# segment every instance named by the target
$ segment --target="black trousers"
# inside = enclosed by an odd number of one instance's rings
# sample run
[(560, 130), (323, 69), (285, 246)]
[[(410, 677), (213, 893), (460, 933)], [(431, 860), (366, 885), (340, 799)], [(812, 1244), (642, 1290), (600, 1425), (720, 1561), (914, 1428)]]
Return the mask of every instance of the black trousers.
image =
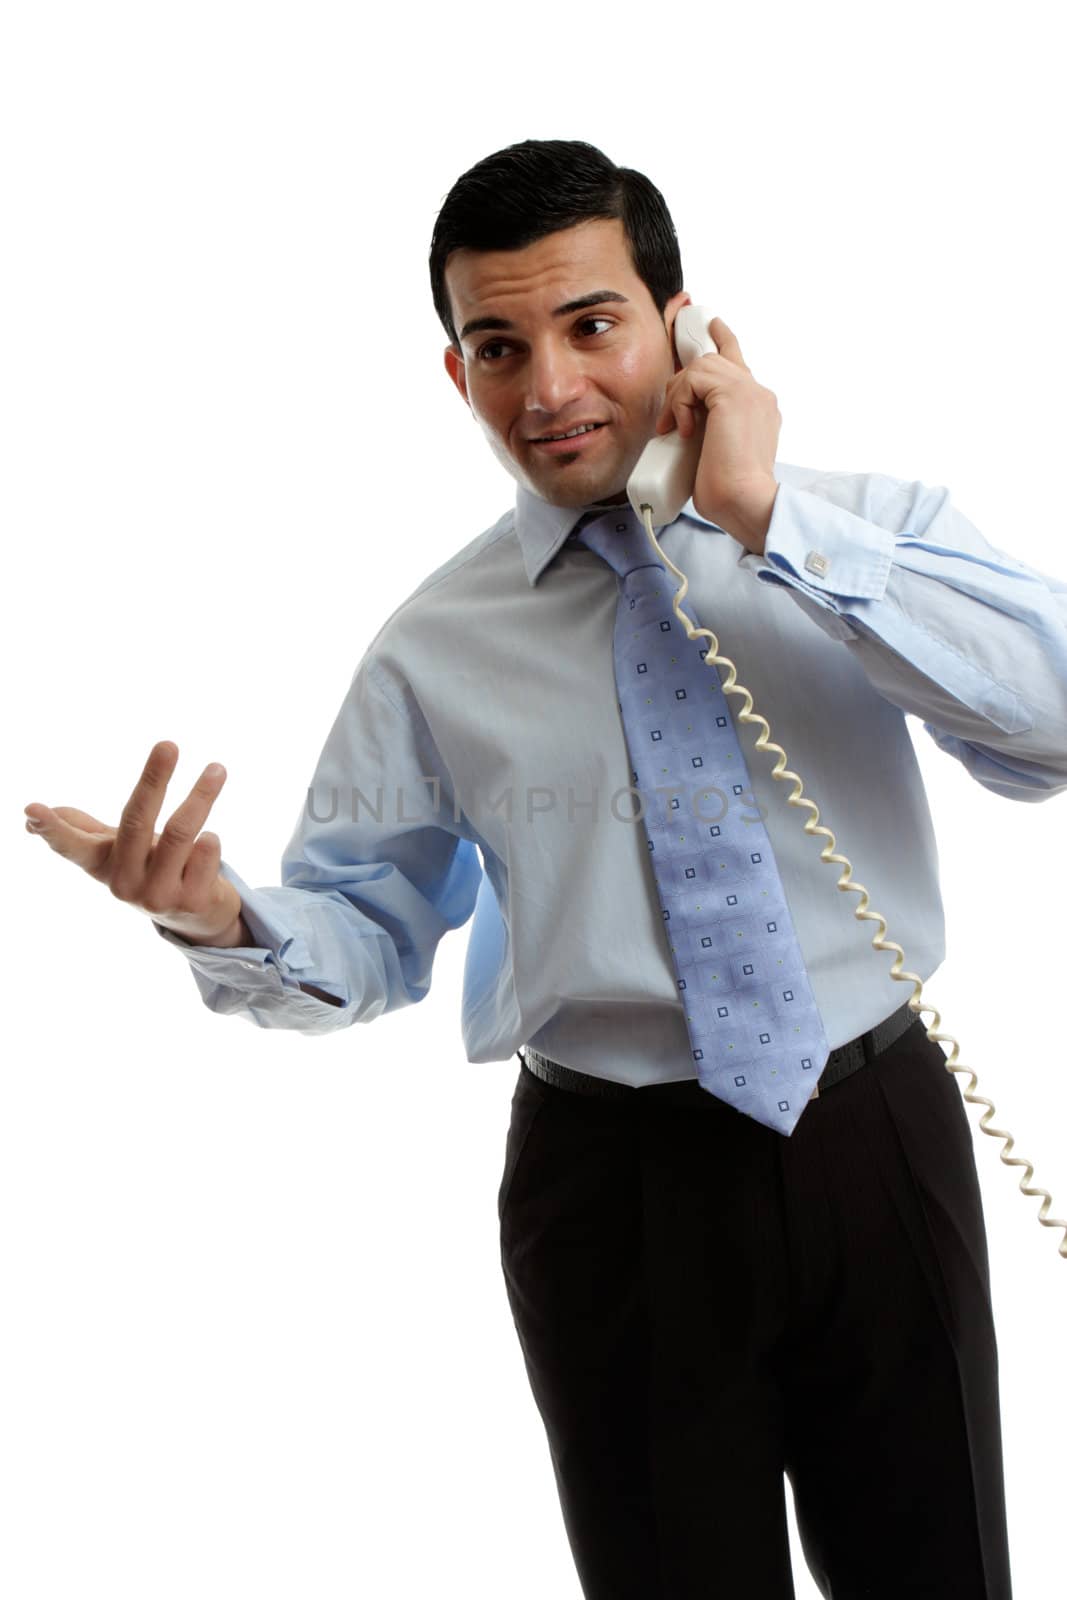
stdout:
[(544, 1425), (568, 1537), (584, 1595), (594, 1600), (794, 1600), (783, 1475), (789, 1476), (803, 1554), (822, 1596), (845, 1600), (1011, 1600), (995, 1338), (984, 1222), (971, 1131), (960, 1083), (919, 1019), (881, 1055), (810, 1102), (789, 1138), (762, 1126), (690, 1082), (637, 1089), (625, 1101), (605, 1101), (546, 1084), (520, 1066), (498, 1199), (502, 1271), (533, 1394)]

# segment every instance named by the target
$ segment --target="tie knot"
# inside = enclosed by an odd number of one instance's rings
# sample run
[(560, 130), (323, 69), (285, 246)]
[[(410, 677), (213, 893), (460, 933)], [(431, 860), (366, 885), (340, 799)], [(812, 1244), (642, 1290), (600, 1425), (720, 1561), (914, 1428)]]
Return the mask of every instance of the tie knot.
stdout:
[(651, 566), (666, 570), (656, 559), (643, 528), (630, 505), (619, 506), (599, 515), (588, 513), (592, 520), (579, 522), (575, 532), (576, 539), (594, 550), (623, 580), (637, 568)]

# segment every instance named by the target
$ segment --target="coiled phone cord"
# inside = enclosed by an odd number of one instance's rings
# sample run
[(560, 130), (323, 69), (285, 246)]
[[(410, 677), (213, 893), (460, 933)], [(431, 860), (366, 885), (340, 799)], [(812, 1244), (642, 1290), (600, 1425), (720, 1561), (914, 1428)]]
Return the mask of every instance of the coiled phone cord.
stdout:
[(731, 659), (719, 654), (717, 636), (707, 627), (695, 627), (680, 605), (688, 591), (689, 579), (663, 552), (655, 536), (650, 508), (642, 505), (641, 516), (655, 556), (681, 581), (672, 601), (673, 610), (682, 623), (690, 640), (705, 637), (709, 647), (703, 659), (706, 667), (724, 666), (730, 676), (720, 684), (724, 693), (743, 696), (746, 703), (738, 714), (741, 721), (763, 724), (755, 748), (776, 751), (779, 755), (771, 776), (777, 780), (792, 779), (796, 787), (786, 800), (789, 805), (808, 808), (813, 814), (804, 821), (805, 832), (826, 836), (828, 842), (819, 854), (823, 862), (843, 864), (844, 869), (835, 886), (841, 891), (859, 894), (862, 902), (853, 909), (856, 919), (877, 921), (882, 925), (872, 940), (873, 948), (894, 950), (897, 954), (889, 975), (896, 981), (910, 981), (916, 986), (906, 1005), (916, 1014), (931, 1011), (935, 1022), (925, 1030), (929, 1040), (951, 1044), (952, 1049), (944, 1064), (947, 1071), (970, 1074), (971, 1084), (962, 1091), (966, 1101), (988, 1107), (980, 1121), (982, 1132), (1007, 1141), (999, 1153), (1002, 1164), (1027, 1168), (1018, 1186), (1025, 1196), (1044, 1196), (1038, 1217), (1042, 1226), (1064, 1230), (1058, 1249), (1060, 1255), (1067, 1258), (1067, 1221), (1048, 1217), (1052, 1197), (1046, 1190), (1028, 1186), (1034, 1170), (1031, 1163), (1010, 1154), (1015, 1142), (1010, 1133), (986, 1125), (996, 1108), (990, 1100), (970, 1092), (979, 1081), (971, 1068), (957, 1064), (959, 1045), (953, 1036), (938, 1031), (940, 1014), (934, 1006), (920, 1004), (923, 984), (917, 974), (902, 970), (904, 953), (900, 945), (883, 937), (888, 928), (883, 916), (868, 908), (870, 896), (862, 884), (852, 882), (852, 867), (847, 857), (835, 851), (836, 839), (832, 831), (819, 823), (819, 810), (813, 800), (803, 796), (803, 784), (797, 774), (788, 769), (786, 751), (770, 739), (770, 728), (765, 718), (752, 710), (753, 702), (750, 692), (736, 681), (736, 669)]

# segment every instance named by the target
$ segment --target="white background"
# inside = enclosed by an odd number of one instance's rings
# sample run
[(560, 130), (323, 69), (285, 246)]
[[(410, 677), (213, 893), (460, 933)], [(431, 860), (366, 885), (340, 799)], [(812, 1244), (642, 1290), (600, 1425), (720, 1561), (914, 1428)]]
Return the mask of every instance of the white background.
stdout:
[[(425, 575), (501, 514), (515, 493), (446, 376), (425, 265), (435, 213), (458, 174), (495, 149), (524, 138), (586, 138), (661, 187), (678, 226), (688, 289), (730, 324), (755, 375), (780, 397), (783, 461), (942, 483), (991, 542), (1047, 573), (1067, 578), (1062, 487), (1064, 312), (1062, 61), (1049, 8), (676, 5), (669, 12), (463, 6), (430, 18), (398, 6), (359, 22), (354, 5), (51, 5), (8, 14), (0, 79), (4, 496), (7, 725), (6, 1051), (0, 1136), (0, 1580), (11, 1600), (103, 1593), (125, 1597), (580, 1597), (548, 1458), (500, 1276), (495, 1204), (517, 1061), (469, 1065), (459, 1035), (460, 978), (469, 926), (442, 944), (424, 1003), (326, 1039), (262, 1029), (204, 1008), (183, 957), (137, 915), (23, 829), (24, 804), (71, 804), (114, 823), (156, 739), (173, 738), (182, 753), (165, 816), (212, 758), (230, 774), (209, 823), (246, 882), (270, 884), (349, 677), (378, 626)], [(950, 956), (926, 991), (1062, 1217), (1067, 1214), (1062, 954), (1066, 799), (1027, 806), (990, 795), (912, 724), (939, 834)], [(1065, 1262), (971, 1107), (992, 1260), (1016, 1600), (1052, 1600), (1062, 1559)], [(817, 1596), (793, 1533), (798, 1600)]]

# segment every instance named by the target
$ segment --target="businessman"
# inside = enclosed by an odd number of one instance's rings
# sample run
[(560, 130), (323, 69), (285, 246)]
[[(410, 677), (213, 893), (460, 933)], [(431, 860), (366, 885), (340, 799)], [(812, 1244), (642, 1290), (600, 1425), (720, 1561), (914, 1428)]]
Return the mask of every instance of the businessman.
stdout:
[[(157, 743), (115, 828), (68, 807), (25, 809), (48, 843), (152, 918), (214, 1011), (317, 1034), (353, 1025), (424, 998), (438, 941), (473, 916), (464, 975), (462, 1037), (471, 1062), (520, 1059), (497, 1201), (504, 1280), (580, 1583), (589, 1600), (792, 1597), (785, 1497), (789, 1477), (806, 1561), (823, 1596), (1008, 1600), (1011, 1594), (989, 1262), (970, 1126), (944, 1057), (826, 866), (699, 639), (689, 641), (668, 601), (674, 590), (626, 499), (628, 476), (656, 432), (703, 433), (691, 502), (657, 538), (691, 582), (684, 606), (696, 626), (711, 627), (907, 956), (925, 982), (945, 956), (935, 838), (905, 715), (1006, 803), (1037, 803), (1067, 789), (1067, 588), (991, 546), (943, 490), (878, 474), (819, 471), (776, 460), (781, 413), (722, 316), (709, 325), (716, 350), (682, 366), (671, 339), (686, 293), (673, 223), (655, 185), (581, 141), (527, 141), (492, 154), (456, 180), (436, 219), (428, 265), (449, 378), (515, 486), (514, 506), (423, 579), (368, 645), (326, 739), (275, 886), (249, 887), (203, 830), (226, 773), (208, 768), (156, 834), (177, 747)], [(397, 504), (406, 531), (422, 503)]]

